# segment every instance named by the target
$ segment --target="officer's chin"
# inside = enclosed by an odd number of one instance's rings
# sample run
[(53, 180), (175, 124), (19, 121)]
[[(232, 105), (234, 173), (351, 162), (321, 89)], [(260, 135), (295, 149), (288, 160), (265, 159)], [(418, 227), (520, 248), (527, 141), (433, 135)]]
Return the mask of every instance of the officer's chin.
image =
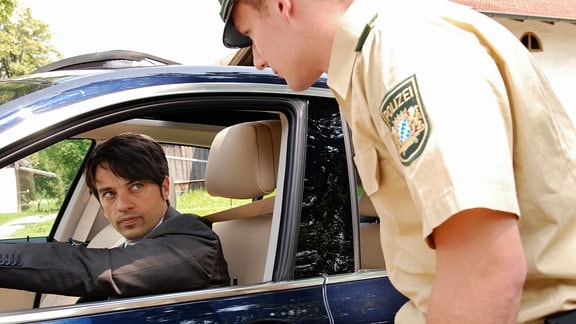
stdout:
[(289, 79), (285, 79), (289, 88), (294, 91), (303, 91), (308, 89), (314, 84), (316, 80), (312, 82), (304, 82), (301, 80), (296, 80), (292, 81)]

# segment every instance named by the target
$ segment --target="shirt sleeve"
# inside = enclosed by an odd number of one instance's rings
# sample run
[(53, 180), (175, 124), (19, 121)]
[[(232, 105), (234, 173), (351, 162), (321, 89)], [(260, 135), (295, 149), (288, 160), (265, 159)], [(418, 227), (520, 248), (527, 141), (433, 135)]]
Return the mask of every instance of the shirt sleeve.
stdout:
[[(395, 86), (400, 87), (403, 81), (414, 78), (414, 89), (419, 100), (420, 116), (403, 118), (391, 116), (383, 135), (396, 141), (388, 141), (388, 149), (398, 155), (403, 173), (415, 204), (423, 219), (423, 238), (428, 239), (433, 230), (453, 215), (464, 210), (474, 208), (487, 208), (519, 214), (515, 187), (513, 157), (514, 127), (505, 82), (500, 73), (505, 66), (498, 59), (497, 55), (486, 48), (474, 32), (454, 27), (447, 22), (437, 21), (427, 24), (425, 28), (414, 28), (420, 32), (418, 41), (409, 33), (391, 40), (396, 45), (389, 51), (382, 51), (384, 63), (394, 59), (394, 67), (386, 77), (397, 80)], [(426, 121), (428, 136), (412, 143), (404, 127), (410, 127), (416, 117)], [(407, 159), (403, 154), (410, 153), (410, 145), (418, 151)], [(387, 93), (392, 93), (397, 89), (393, 87)], [(402, 93), (396, 103), (401, 104)], [(380, 111), (384, 111), (385, 101)], [(411, 114), (407, 108), (405, 114)]]

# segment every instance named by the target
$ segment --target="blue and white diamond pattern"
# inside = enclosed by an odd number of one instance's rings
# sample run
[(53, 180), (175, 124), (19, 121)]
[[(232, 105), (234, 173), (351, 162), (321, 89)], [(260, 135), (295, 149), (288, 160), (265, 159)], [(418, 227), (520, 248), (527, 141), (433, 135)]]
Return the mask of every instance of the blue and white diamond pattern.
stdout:
[(401, 142), (404, 142), (410, 137), (411, 133), (411, 129), (408, 123), (408, 122), (407, 118), (403, 118), (398, 124), (396, 128), (397, 128), (398, 135)]

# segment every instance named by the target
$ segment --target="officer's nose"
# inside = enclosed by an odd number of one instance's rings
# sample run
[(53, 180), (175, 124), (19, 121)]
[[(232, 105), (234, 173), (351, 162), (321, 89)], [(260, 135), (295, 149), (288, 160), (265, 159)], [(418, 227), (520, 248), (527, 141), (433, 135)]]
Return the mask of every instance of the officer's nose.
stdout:
[(253, 42), (252, 44), (253, 64), (257, 69), (262, 70), (269, 66), (265, 58), (264, 57), (255, 45)]

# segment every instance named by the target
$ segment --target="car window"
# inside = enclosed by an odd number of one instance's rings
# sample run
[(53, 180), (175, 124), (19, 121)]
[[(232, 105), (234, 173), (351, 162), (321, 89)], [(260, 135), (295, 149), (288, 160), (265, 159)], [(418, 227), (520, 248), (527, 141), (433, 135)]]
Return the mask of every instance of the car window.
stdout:
[(296, 258), (295, 278), (304, 278), (316, 276), (323, 274), (333, 274), (354, 272), (354, 261), (352, 223), (352, 211), (350, 207), (350, 190), (345, 147), (340, 114), (336, 105), (323, 104), (319, 99), (308, 113), (308, 125), (305, 180), (300, 227), (298, 250)]
[(0, 179), (2, 192), (0, 206), (0, 239), (48, 237), (50, 233), (70, 187), (74, 182), (78, 174), (81, 170), (82, 162), (92, 143), (90, 140), (67, 139), (36, 152), (5, 167), (0, 170)]
[[(0, 239), (16, 239), (48, 237), (55, 223), (56, 218), (75, 179), (82, 171), (82, 162), (88, 152), (93, 141), (89, 139), (66, 139), (34, 153), (7, 166), (0, 170), (0, 180), (4, 184), (1, 189), (3, 192), (0, 207)], [(204, 176), (209, 149), (183, 145), (163, 144), (169, 164), (175, 199), (174, 203), (182, 213), (192, 213), (202, 216), (243, 204), (250, 203), (250, 199), (234, 199), (209, 196), (204, 187)]]

